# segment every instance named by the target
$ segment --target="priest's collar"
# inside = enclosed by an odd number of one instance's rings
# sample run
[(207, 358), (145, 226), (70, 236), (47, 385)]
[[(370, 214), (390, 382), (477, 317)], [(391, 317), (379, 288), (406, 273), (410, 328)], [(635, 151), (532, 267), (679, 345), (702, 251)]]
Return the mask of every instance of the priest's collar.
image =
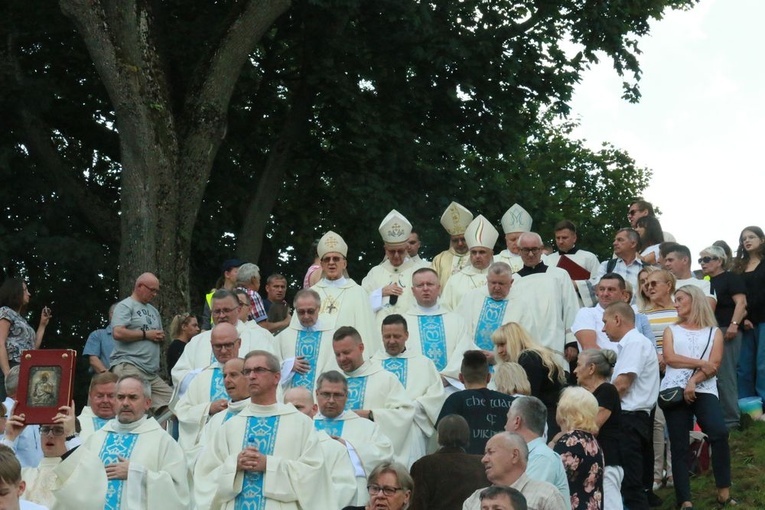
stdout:
[(545, 273), (548, 268), (544, 263), (545, 262), (541, 262), (533, 267), (525, 266), (517, 273), (522, 277), (534, 274), (538, 274)]
[(337, 417), (333, 418), (329, 418), (325, 416), (319, 412), (316, 413), (313, 418), (315, 420), (342, 420), (347, 411), (343, 410)]
[(118, 420), (114, 420), (112, 425), (115, 432), (120, 433), (131, 433), (133, 432), (146, 422), (148, 418), (147, 418), (146, 414), (139, 419), (131, 423), (122, 423)]
[(311, 326), (304, 326), (301, 324), (299, 324), (301, 330), (306, 331), (321, 331), (323, 330), (322, 326), (321, 319), (319, 319)]
[(425, 307), (420, 305), (416, 305), (417, 310), (424, 313), (425, 314), (435, 314), (440, 311), (440, 306), (437, 302), (434, 306), (430, 307)]
[(334, 287), (342, 287), (347, 283), (347, 279), (343, 276), (342, 276), (336, 280), (329, 280), (325, 278), (323, 278), (324, 282), (326, 282), (327, 286)]
[(568, 250), (569, 251), (558, 250), (558, 254), (561, 255), (569, 255), (577, 253), (579, 250), (579, 248), (575, 246)]

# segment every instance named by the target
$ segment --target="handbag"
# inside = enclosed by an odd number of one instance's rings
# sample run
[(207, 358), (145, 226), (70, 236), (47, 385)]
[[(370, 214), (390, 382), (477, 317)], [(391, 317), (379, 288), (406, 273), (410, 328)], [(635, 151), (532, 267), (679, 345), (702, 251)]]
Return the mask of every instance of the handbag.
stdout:
[[(673, 386), (660, 391), (659, 394), (657, 403), (662, 410), (672, 409), (684, 402), (684, 387), (677, 386)], [(699, 359), (703, 359), (704, 356), (709, 346), (713, 329), (711, 326), (707, 344)], [(696, 370), (695, 368), (690, 377), (692, 377)]]

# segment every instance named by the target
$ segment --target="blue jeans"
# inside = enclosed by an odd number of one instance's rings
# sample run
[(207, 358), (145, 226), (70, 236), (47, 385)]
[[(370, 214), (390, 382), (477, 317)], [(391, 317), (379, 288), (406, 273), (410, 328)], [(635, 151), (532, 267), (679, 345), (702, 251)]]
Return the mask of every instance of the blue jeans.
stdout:
[(678, 505), (691, 500), (688, 459), (689, 443), (689, 432), (693, 425), (692, 417), (695, 415), (701, 428), (708, 438), (712, 451), (712, 466), (717, 488), (726, 488), (731, 486), (730, 453), (728, 438), (728, 431), (724, 421), (719, 399), (714, 395), (705, 393), (696, 393), (696, 400), (691, 404), (683, 403), (673, 409), (664, 410), (669, 434), (673, 465), (672, 469), (675, 486), (676, 501)]
[(755, 396), (761, 397), (765, 402), (765, 323), (760, 323), (755, 325), (752, 329), (743, 331), (738, 367), (738, 394), (739, 398)]

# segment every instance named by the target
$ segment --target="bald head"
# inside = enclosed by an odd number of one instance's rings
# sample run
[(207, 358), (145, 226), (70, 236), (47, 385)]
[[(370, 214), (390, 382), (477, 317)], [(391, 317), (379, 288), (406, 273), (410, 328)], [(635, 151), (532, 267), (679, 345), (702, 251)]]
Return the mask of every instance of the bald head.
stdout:
[(233, 401), (240, 401), (249, 398), (248, 379), (243, 375), (244, 361), (242, 358), (233, 358), (225, 362), (223, 369), (224, 386), (229, 398)]
[(301, 387), (293, 387), (286, 391), (284, 395), (284, 402), (292, 404), (296, 409), (311, 418), (313, 418), (318, 409), (314, 402), (312, 393), (307, 388)]
[(239, 334), (235, 326), (229, 323), (221, 322), (213, 327), (211, 334), (211, 343), (213, 354), (219, 363), (225, 363), (233, 358), (238, 357), (241, 343)]
[(143, 304), (147, 304), (158, 294), (160, 286), (158, 278), (154, 274), (147, 272), (140, 275), (136, 280), (132, 297), (137, 301)]

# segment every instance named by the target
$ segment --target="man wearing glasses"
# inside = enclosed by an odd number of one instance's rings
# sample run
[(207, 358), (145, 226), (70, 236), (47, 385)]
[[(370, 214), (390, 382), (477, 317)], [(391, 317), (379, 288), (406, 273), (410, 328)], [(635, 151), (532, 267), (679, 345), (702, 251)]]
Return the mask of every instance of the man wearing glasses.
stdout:
[(317, 252), (321, 262), (322, 274), (322, 279), (310, 288), (319, 294), (321, 302), (320, 315), (321, 320), (329, 327), (336, 329), (343, 326), (354, 326), (369, 343), (370, 354), (379, 350), (382, 346), (367, 292), (346, 274), (348, 246), (340, 235), (330, 230), (320, 238), (317, 248)]
[[(279, 348), (273, 336), (265, 329), (256, 325), (251, 328), (239, 319), (241, 305), (236, 292), (224, 289), (218, 289), (213, 295), (211, 301), (211, 310), (213, 322), (216, 326), (223, 323), (234, 325), (241, 340), (240, 351), (244, 353), (256, 349), (265, 350), (279, 356)], [(211, 331), (207, 330), (197, 335), (189, 341), (171, 372), (173, 383), (179, 399), (183, 394), (191, 381), (199, 372), (215, 361), (215, 357), (211, 344)]]
[(567, 366), (562, 357), (566, 344), (576, 340), (570, 330), (579, 308), (579, 301), (568, 274), (565, 270), (555, 267), (549, 267), (542, 260), (543, 243), (540, 236), (533, 231), (521, 235), (518, 240), (521, 256), (523, 260), (523, 268), (518, 272), (513, 292), (521, 296), (527, 306), (526, 311), (518, 321), (540, 344), (553, 350), (561, 356), (561, 362)]
[(211, 346), (215, 360), (201, 371), (190, 383), (187, 390), (172, 407), (179, 421), (179, 433), (178, 442), (185, 452), (192, 451), (198, 440), (204, 426), (210, 418), (218, 413), (227, 409), (229, 399), (224, 384), (223, 368), (226, 362), (239, 356), (241, 340), (234, 325), (223, 322), (214, 327), (211, 331)]
[(161, 345), (165, 337), (160, 314), (151, 302), (157, 295), (160, 289), (160, 283), (155, 275), (147, 272), (137, 278), (132, 295), (116, 304), (112, 320), (112, 335), (115, 341), (110, 361), (111, 365), (110, 370), (120, 377), (131, 375), (145, 379), (152, 386), (152, 411), (157, 412), (168, 405), (172, 397), (173, 390), (159, 375)]
[(324, 481), (322, 450), (310, 419), (291, 405), (277, 402), (277, 394), (280, 378), (280, 363), (278, 358), (269, 352), (258, 350), (247, 353), (242, 374), (248, 379), (250, 402), (238, 415), (232, 417), (212, 435), (194, 468), (194, 498), (197, 508), (233, 509), (238, 508), (280, 508), (285, 510), (315, 508), (332, 508), (331, 488)]
[(319, 412), (314, 418), (314, 424), (317, 430), (324, 432), (341, 443), (347, 450), (353, 466), (356, 478), (357, 490), (354, 505), (364, 505), (369, 499), (369, 494), (366, 488), (367, 477), (374, 467), (383, 462), (392, 460), (394, 453), (391, 441), (380, 429), (379, 425), (370, 420), (364, 419), (352, 411), (345, 411), (348, 394), (348, 381), (339, 371), (333, 370), (322, 374), (317, 381), (316, 396)]
[[(635, 228), (639, 218), (649, 216), (655, 216), (654, 208), (651, 203), (643, 200), (634, 200), (629, 206), (627, 217), (630, 224), (631, 228)], [(676, 240), (674, 236), (668, 232), (664, 231), (663, 234), (665, 242), (675, 242)]]

